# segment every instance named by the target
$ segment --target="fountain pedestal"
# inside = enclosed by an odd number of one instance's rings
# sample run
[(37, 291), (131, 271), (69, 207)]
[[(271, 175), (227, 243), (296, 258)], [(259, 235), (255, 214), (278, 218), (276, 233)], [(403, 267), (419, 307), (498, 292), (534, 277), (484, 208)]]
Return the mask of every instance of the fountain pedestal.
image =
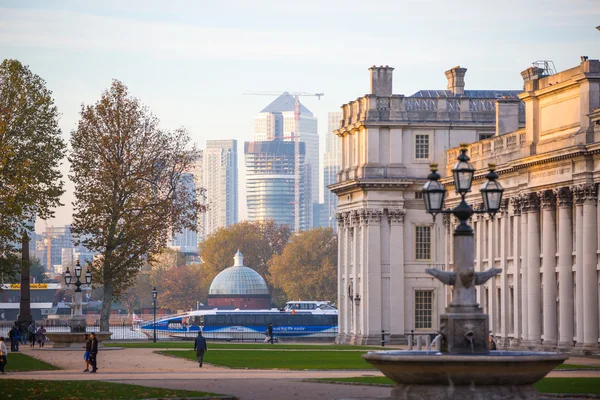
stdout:
[(489, 351), (489, 343), (487, 339), (489, 330), (489, 319), (487, 314), (484, 314), (482, 309), (478, 307), (469, 307), (469, 310), (462, 310), (457, 307), (448, 307), (445, 314), (440, 315), (440, 331), (442, 338), (440, 350), (445, 353), (454, 354), (487, 354)]

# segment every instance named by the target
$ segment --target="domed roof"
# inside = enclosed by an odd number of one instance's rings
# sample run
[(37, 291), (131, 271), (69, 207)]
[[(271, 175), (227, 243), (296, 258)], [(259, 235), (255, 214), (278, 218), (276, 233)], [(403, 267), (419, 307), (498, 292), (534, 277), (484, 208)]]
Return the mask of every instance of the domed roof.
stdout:
[(265, 281), (257, 272), (250, 268), (243, 265), (243, 257), (239, 250), (234, 257), (235, 262), (234, 266), (226, 268), (216, 276), (211, 284), (209, 291), (209, 295), (269, 295), (268, 287)]

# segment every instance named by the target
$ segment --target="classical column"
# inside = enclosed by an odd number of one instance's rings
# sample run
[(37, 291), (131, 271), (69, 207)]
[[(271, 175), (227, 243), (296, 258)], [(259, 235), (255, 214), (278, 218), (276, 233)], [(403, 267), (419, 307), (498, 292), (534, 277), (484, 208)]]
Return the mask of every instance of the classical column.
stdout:
[(529, 331), (529, 310), (528, 287), (528, 248), (527, 244), (528, 230), (528, 218), (527, 214), (528, 206), (528, 195), (524, 194), (520, 196), (521, 212), (521, 237), (522, 241), (521, 254), (521, 272), (522, 284), (521, 288), (522, 322), (522, 341), (524, 342), (528, 339)]
[(390, 224), (390, 299), (392, 308), (390, 314), (390, 340), (394, 341), (395, 338), (404, 337), (405, 333), (405, 315), (407, 314), (406, 305), (404, 299), (405, 290), (404, 247), (404, 221), (405, 211), (402, 209), (392, 209), (388, 211), (388, 217)]
[(529, 346), (539, 346), (541, 343), (541, 294), (540, 259), (540, 230), (539, 199), (535, 193), (530, 193), (526, 200), (526, 205), (528, 225), (527, 242), (527, 277), (528, 327), (528, 334), (527, 341)]
[(346, 320), (347, 322), (346, 310), (348, 305), (347, 300), (348, 266), (346, 263), (346, 259), (345, 254), (348, 252), (346, 234), (347, 236), (347, 230), (345, 226), (345, 213), (337, 211), (336, 216), (338, 227), (338, 304), (338, 336), (335, 341), (339, 343), (344, 343), (346, 332)]
[[(485, 226), (484, 222), (483, 215), (474, 215), (472, 216), (475, 233), (476, 246), (475, 259), (475, 271), (478, 272), (484, 271), (483, 264), (484, 242), (483, 238), (486, 233), (484, 228)], [(480, 307), (484, 308), (485, 304), (484, 299), (484, 286), (476, 286), (477, 296), (477, 300)], [(456, 268), (456, 264), (454, 267)]]
[(555, 196), (551, 190), (547, 190), (537, 193), (540, 199), (542, 211), (543, 225), (542, 237), (543, 243), (543, 260), (542, 264), (543, 282), (543, 315), (544, 339), (543, 343), (544, 347), (552, 349), (557, 346), (557, 341), (556, 300), (557, 295), (556, 286), (556, 237)]
[[(360, 219), (358, 210), (353, 210), (351, 216), (353, 231), (352, 243), (353, 255), (353, 269), (352, 273), (353, 279), (353, 296), (355, 297), (360, 294), (360, 264), (361, 232)], [(360, 332), (360, 320), (361, 314), (360, 305), (353, 298), (352, 303), (353, 314), (352, 315), (352, 344), (355, 344)]]
[(583, 337), (583, 310), (584, 306), (583, 301), (583, 239), (584, 232), (583, 227), (583, 205), (585, 198), (585, 193), (582, 186), (572, 186), (571, 189), (574, 197), (575, 205), (575, 264), (575, 288), (576, 292), (575, 297), (575, 310), (576, 328), (575, 339), (577, 347), (582, 347), (584, 342)]
[(583, 323), (583, 341), (585, 349), (594, 350), (598, 348), (598, 324), (599, 320), (598, 311), (598, 292), (597, 251), (597, 197), (596, 184), (584, 186), (585, 198), (583, 205), (583, 231), (584, 235), (583, 248), (583, 302), (584, 306)]
[[(488, 287), (488, 300), (489, 330), (496, 335), (498, 330), (497, 321), (497, 298), (496, 293), (497, 289), (496, 284), (496, 277), (492, 277), (486, 284), (482, 285), (482, 288)], [(495, 241), (498, 239), (496, 233), (495, 224), (497, 223), (497, 219), (493, 219), (488, 215), (484, 215), (484, 221), (487, 221), (487, 231), (486, 233), (488, 241), (487, 259), (488, 261), (486, 269), (494, 268), (496, 255), (495, 252)]]
[(357, 306), (358, 312), (358, 329), (356, 334), (359, 336), (357, 344), (365, 344), (364, 339), (368, 336), (367, 323), (368, 315), (370, 311), (368, 305), (368, 292), (367, 288), (368, 282), (368, 219), (368, 214), (366, 209), (361, 209), (358, 211), (360, 227), (360, 238), (359, 245), (360, 249), (357, 294), (359, 295), (360, 299)]
[(379, 344), (381, 340), (382, 320), (382, 280), (381, 257), (381, 228), (382, 210), (370, 209), (365, 210), (366, 236), (367, 243), (365, 248), (366, 258), (363, 275), (364, 298), (363, 298), (365, 314), (365, 323), (363, 334), (369, 344)]
[(501, 321), (500, 334), (503, 348), (509, 345), (508, 339), (510, 330), (510, 317), (513, 310), (510, 310), (509, 285), (507, 262), (508, 252), (508, 240), (510, 240), (510, 236), (508, 231), (509, 227), (509, 218), (508, 209), (509, 199), (504, 199), (501, 204), (500, 215), (501, 216), (499, 220), (501, 233), (499, 254), (500, 258), (500, 263), (499, 267), (502, 268), (502, 272), (500, 280), (500, 286), (501, 294), (500, 298), (501, 304), (499, 305)]
[(522, 298), (521, 294), (522, 288), (522, 274), (521, 249), (522, 248), (521, 241), (521, 199), (518, 195), (511, 199), (513, 207), (513, 230), (512, 234), (513, 246), (513, 250), (512, 254), (513, 260), (513, 309), (513, 328), (514, 346), (520, 346), (521, 342), (522, 326), (523, 313), (522, 310)]
[(573, 306), (573, 285), (572, 262), (573, 242), (572, 238), (573, 234), (572, 213), (572, 196), (569, 188), (564, 187), (554, 190), (557, 199), (558, 213), (558, 243), (559, 297), (559, 332), (558, 347), (564, 349), (571, 349), (573, 346), (573, 329), (574, 325)]

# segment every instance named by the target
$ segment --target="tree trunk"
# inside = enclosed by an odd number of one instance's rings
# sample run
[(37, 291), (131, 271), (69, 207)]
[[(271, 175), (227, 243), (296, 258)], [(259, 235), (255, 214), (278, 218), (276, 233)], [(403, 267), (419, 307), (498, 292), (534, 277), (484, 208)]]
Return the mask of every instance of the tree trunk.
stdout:
[(113, 295), (114, 289), (113, 291), (113, 286), (111, 281), (105, 281), (103, 288), (103, 297), (101, 314), (100, 323), (100, 330), (104, 332), (110, 331), (109, 326), (110, 313), (112, 304)]
[(29, 247), (29, 237), (26, 231), (23, 232), (21, 247), (22, 253), (21, 271), (20, 294), (20, 310), (17, 320), (20, 323), (29, 324), (32, 320), (30, 297), (30, 270)]

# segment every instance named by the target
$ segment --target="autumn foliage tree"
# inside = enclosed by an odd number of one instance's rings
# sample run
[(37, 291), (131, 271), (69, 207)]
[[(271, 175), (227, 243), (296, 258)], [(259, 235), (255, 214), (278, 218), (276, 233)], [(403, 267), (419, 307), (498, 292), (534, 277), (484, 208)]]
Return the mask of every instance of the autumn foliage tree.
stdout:
[(338, 248), (337, 237), (331, 228), (319, 228), (305, 231), (293, 237), (281, 255), (274, 255), (268, 263), (271, 283), (284, 292), (288, 300), (322, 300), (337, 301), (337, 256)]
[[(27, 231), (33, 229), (32, 223), (36, 217), (43, 219), (52, 217), (54, 208), (61, 205), (59, 199), (63, 191), (63, 183), (59, 165), (65, 154), (66, 147), (58, 125), (59, 113), (52, 97), (52, 92), (47, 88), (44, 80), (30, 71), (28, 67), (15, 60), (6, 59), (0, 65), (0, 271), (6, 281), (16, 277), (19, 250), (14, 244), (23, 243), (23, 250), (28, 250), (28, 240)], [(24, 281), (29, 281), (29, 264), (26, 259), (21, 267)]]
[[(202, 267), (204, 277), (202, 284), (207, 290), (214, 277), (225, 268), (232, 266), (234, 262), (233, 258), (238, 249), (243, 253), (245, 266), (252, 268), (262, 276), (270, 287), (268, 262), (274, 255), (281, 254), (289, 240), (291, 233), (289, 227), (285, 225), (277, 225), (273, 220), (261, 222), (250, 222), (246, 221), (219, 229), (200, 244), (199, 251), (203, 262)], [(272, 293), (272, 297), (277, 298), (278, 293)]]
[(98, 102), (92, 105), (82, 105), (78, 127), (72, 133), (69, 159), (71, 166), (70, 176), (75, 186), (75, 199), (72, 231), (88, 249), (101, 254), (91, 266), (96, 282), (103, 284), (103, 299), (100, 328), (108, 331), (111, 302), (132, 285), (141, 266), (164, 248), (171, 234), (185, 228), (195, 230), (198, 213), (202, 211), (198, 190), (188, 182), (188, 174), (199, 155), (198, 150), (191, 145), (188, 133), (183, 129), (169, 131), (160, 129), (158, 120), (138, 99), (131, 96), (123, 83), (115, 80), (109, 90), (105, 91)]
[(200, 301), (202, 294), (200, 265), (196, 264), (170, 268), (162, 274), (161, 280), (158, 286), (160, 303), (160, 307), (168, 308), (172, 310), (186, 310), (196, 307), (197, 301)]

